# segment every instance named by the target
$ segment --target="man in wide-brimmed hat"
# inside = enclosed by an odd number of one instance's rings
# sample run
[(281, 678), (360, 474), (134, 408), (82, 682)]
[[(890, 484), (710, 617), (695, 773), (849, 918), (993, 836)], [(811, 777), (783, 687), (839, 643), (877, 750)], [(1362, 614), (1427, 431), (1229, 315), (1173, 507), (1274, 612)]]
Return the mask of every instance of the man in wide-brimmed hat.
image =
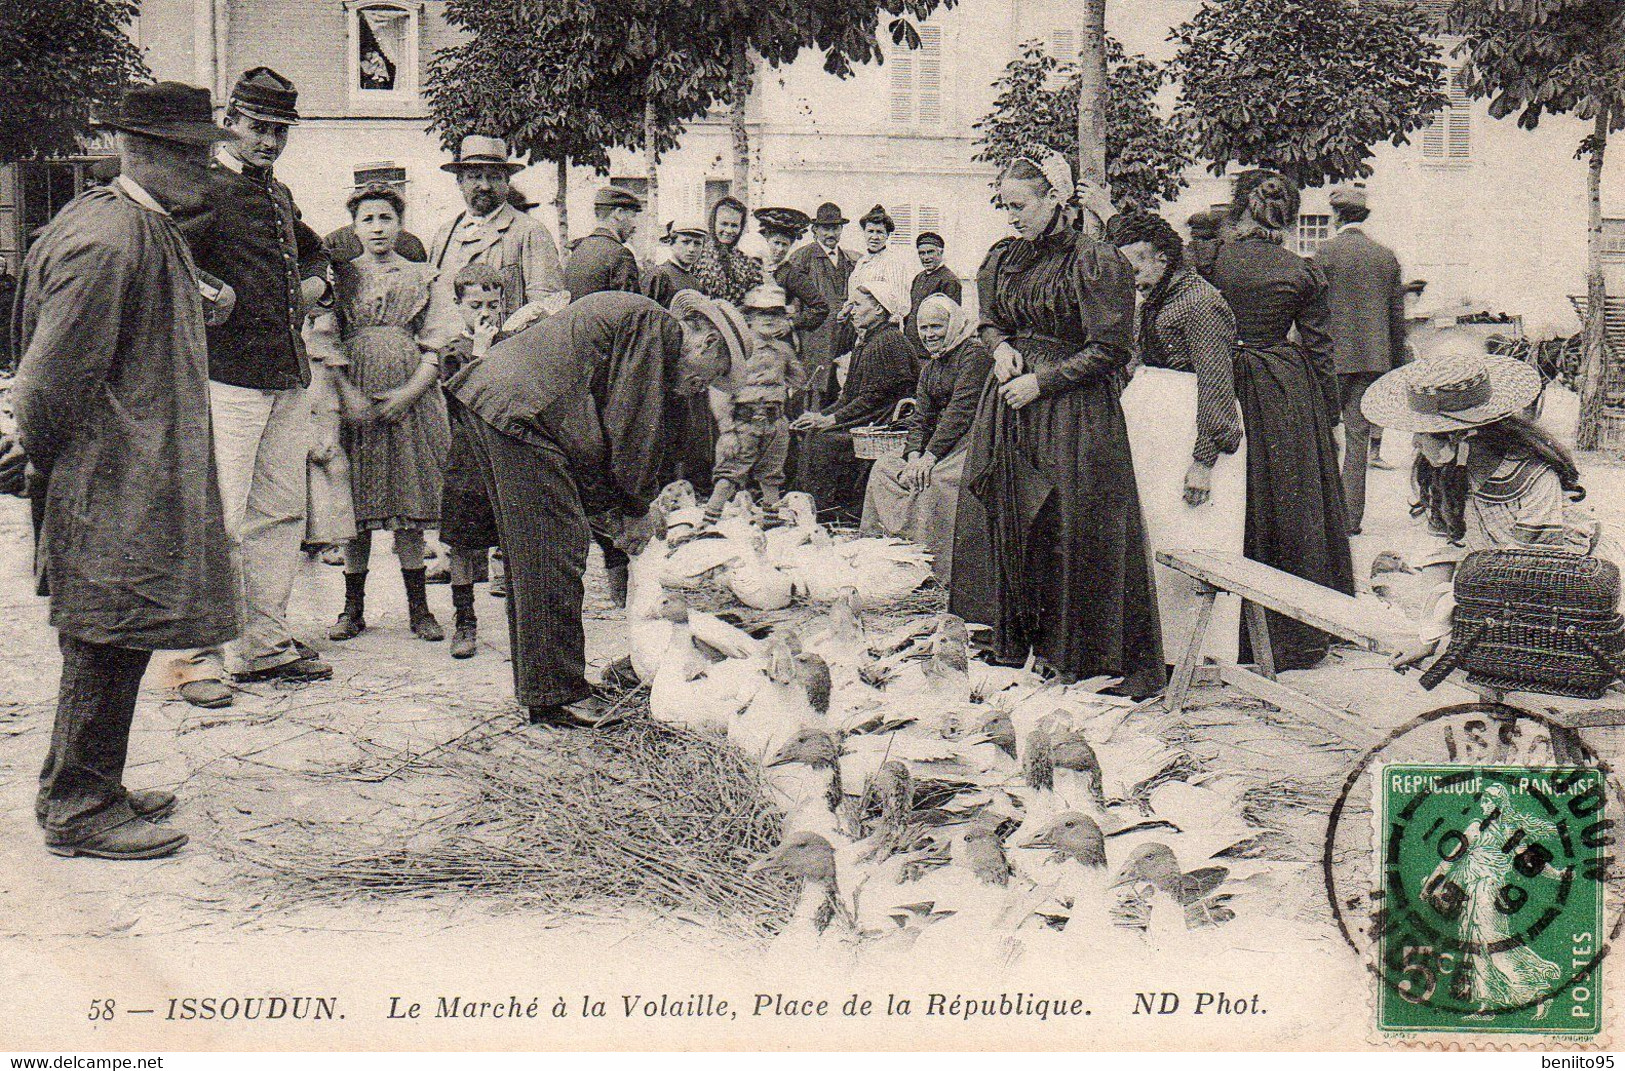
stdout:
[[(437, 272), (429, 318), (431, 323), (456, 320), (454, 282), (461, 270), (472, 264), (488, 265), (503, 277), (500, 326), (505, 333), (515, 333), (543, 318), (569, 296), (556, 240), (547, 226), (511, 204), (512, 178), (524, 165), (511, 159), (505, 139), (472, 133), (461, 139), (456, 158), (440, 168), (455, 177), (466, 208), (439, 228), (430, 244), (430, 262)], [(452, 549), (448, 556), (448, 578), (453, 587), (465, 587), (490, 579), (493, 594), (501, 594), (502, 574), (490, 572), (486, 553), (468, 547)], [(494, 530), (494, 520), (489, 516), (471, 518), (470, 530)], [(464, 501), (470, 511), (478, 511), (477, 495)]]
[(830, 372), (835, 360), (851, 343), (851, 331), (842, 331), (833, 313), (841, 309), (847, 300), (848, 286), (857, 262), (839, 245), (842, 232), (848, 221), (837, 204), (826, 202), (819, 207), (810, 225), (815, 240), (792, 252), (775, 277), (781, 286), (793, 297), (809, 292), (817, 293), (821, 308), (805, 302), (797, 315), (796, 325), (808, 377), (807, 406), (818, 409), (825, 397), (831, 396)]
[(23, 354), (11, 396), (20, 440), (32, 468), (39, 541), (37, 571), (63, 657), (60, 697), (35, 807), (49, 850), (58, 855), (137, 860), (167, 855), (185, 843), (186, 835), (156, 824), (177, 805), (169, 791), (126, 789), (122, 778), (138, 690), (153, 651), (208, 647), (230, 640), (237, 632), (236, 598), (211, 439), (209, 357), (200, 277), (174, 214), (203, 205), (210, 146), (233, 136), (214, 124), (208, 91), (169, 81), (132, 90), (98, 125), (117, 134), (121, 174), (75, 198), (45, 227), (29, 251), (20, 283), (17, 323)]
[(505, 139), (470, 133), (462, 139), (456, 159), (442, 165), (442, 170), (454, 175), (466, 209), (439, 228), (429, 246), (430, 262), (438, 272), (436, 313), (448, 313), (455, 303), (450, 282), (469, 263), (485, 263), (504, 275), (504, 330), (517, 331), (545, 315), (552, 295), (567, 291), (557, 244), (550, 229), (510, 204), (511, 177), (525, 166), (511, 159)]
[(603, 290), (586, 296), (534, 327), (495, 345), (484, 359), (465, 368), (446, 387), (461, 402), (455, 413), (470, 431), (496, 518), (509, 572), (509, 619), (516, 698), (536, 724), (595, 724), (605, 710), (584, 676), (583, 580), (592, 532), (616, 532), (619, 550), (635, 554), (653, 533), (648, 510), (667, 476), (667, 451), (687, 398), (702, 393), (744, 356), (726, 328), (730, 321), (707, 299), (698, 296), (691, 315), (681, 319), (643, 295)]
[(319, 237), (303, 223), (289, 189), (275, 178), (273, 168), (299, 118), (295, 85), (270, 68), (256, 67), (242, 74), (232, 91), (223, 124), (235, 136), (218, 146), (210, 171), (212, 182), (200, 207), (176, 211), (198, 267), (228, 284), (236, 294), (231, 317), (209, 330), (209, 369), (214, 441), (226, 526), (238, 572), (237, 611), (241, 636), (223, 651), (191, 650), (175, 667), (175, 679), (185, 700), (206, 708), (231, 704), (224, 669), (243, 680), (309, 681), (330, 678), (333, 669), (293, 636), (286, 613), (304, 528), (309, 409), (304, 390), (311, 377), (301, 334), (306, 309), (326, 294), (328, 260)]
[(596, 192), (594, 199), (594, 210), (597, 224), (594, 230), (573, 244), (564, 266), (565, 281), (573, 300), (603, 290), (641, 291), (640, 272), (636, 259), (627, 244), (636, 232), (643, 202), (634, 192), (610, 184)]
[(1360, 533), (1365, 509), (1366, 473), (1369, 460), (1380, 458), (1380, 450), (1372, 454), (1372, 428), (1361, 413), (1361, 399), (1371, 383), (1406, 359), (1405, 281), (1395, 253), (1366, 234), (1364, 229), (1370, 210), (1363, 183), (1336, 187), (1329, 196), (1337, 233), (1318, 247), (1313, 260), (1327, 280), (1326, 298), (1334, 364), (1342, 402), (1344, 447), (1343, 476), (1347, 516), (1352, 535)]
[(663, 240), (671, 247), (671, 259), (652, 268), (644, 279), (644, 293), (664, 307), (670, 308), (672, 300), (678, 292), (687, 289), (699, 291), (701, 282), (694, 271), (708, 234), (704, 221), (696, 217), (684, 217), (671, 222)]

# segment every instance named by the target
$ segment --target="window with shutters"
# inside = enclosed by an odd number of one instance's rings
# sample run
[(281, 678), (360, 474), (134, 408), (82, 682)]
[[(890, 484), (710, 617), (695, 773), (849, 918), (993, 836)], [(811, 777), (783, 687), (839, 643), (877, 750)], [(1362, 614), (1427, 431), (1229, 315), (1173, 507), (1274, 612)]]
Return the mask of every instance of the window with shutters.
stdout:
[(891, 238), (891, 244), (912, 249), (918, 234), (928, 231), (942, 234), (942, 214), (939, 207), (931, 205), (893, 204), (888, 209), (896, 225), (896, 229)]
[(1470, 160), (1472, 151), (1472, 111), (1463, 73), (1458, 68), (1449, 79), (1447, 104), (1420, 133), (1423, 160), (1432, 163), (1462, 163)]
[(1048, 41), (1048, 51), (1050, 56), (1062, 64), (1075, 63), (1078, 59), (1077, 40), (1075, 30), (1068, 28), (1058, 28), (1051, 31)]
[(1326, 214), (1300, 214), (1296, 231), (1296, 245), (1299, 255), (1307, 257), (1314, 255), (1321, 243), (1331, 237), (1334, 232), (1331, 216)]
[(1625, 218), (1605, 218), (1603, 222), (1602, 241), (1602, 255), (1605, 260), (1616, 263), (1625, 263)]
[(921, 25), (917, 27), (920, 38), (920, 48), (911, 50), (905, 45), (890, 45), (885, 63), (890, 69), (890, 118), (893, 126), (906, 129), (939, 127), (943, 120), (943, 39), (941, 26)]
[(352, 105), (396, 105), (417, 103), (419, 88), (419, 21), (422, 5), (418, 0), (345, 0), (348, 22), (349, 97)]

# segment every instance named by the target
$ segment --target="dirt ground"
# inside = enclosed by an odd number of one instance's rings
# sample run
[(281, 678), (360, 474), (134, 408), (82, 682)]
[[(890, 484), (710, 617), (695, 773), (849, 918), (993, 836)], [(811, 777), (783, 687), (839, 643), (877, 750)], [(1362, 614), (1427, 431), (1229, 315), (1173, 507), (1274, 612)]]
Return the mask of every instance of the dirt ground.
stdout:
[[(567, 915), (514, 908), (498, 899), (464, 896), (301, 903), (252, 861), (278, 849), (274, 831), (303, 822), (326, 825), (340, 818), (369, 838), (406, 837), (439, 807), (456, 807), (466, 788), (409, 758), (479, 727), (515, 723), (502, 603), (480, 593), (481, 649), (474, 660), (453, 661), (445, 643), (423, 643), (408, 633), (401, 585), (383, 548), (375, 552), (366, 634), (342, 645), (324, 638), (343, 598), (338, 568), (302, 563), (290, 612), (296, 629), (336, 666), (332, 683), (293, 687), (245, 686), (230, 710), (200, 711), (172, 697), (156, 658), (137, 711), (127, 784), (174, 789), (182, 803), (171, 823), (193, 835), (190, 846), (171, 859), (131, 864), (62, 859), (44, 853), (31, 809), (35, 777), (49, 734), (59, 662), (43, 601), (32, 597), (27, 506), (0, 499), (0, 833), (0, 982), (9, 1023), (28, 1025), (15, 1042), (41, 1045), (79, 1034), (90, 998), (121, 994), (142, 1008), (161, 995), (255, 985), (255, 991), (308, 991), (295, 981), (312, 978), (384, 992), (436, 978), (477, 981), (567, 977), (566, 965), (593, 965), (598, 980), (625, 969), (705, 963), (729, 978), (757, 969), (760, 947), (685, 921), (613, 905)], [(1263, 808), (1272, 858), (1303, 864), (1295, 908), (1318, 955), (1333, 963), (1340, 949), (1317, 871), (1328, 806), (1358, 754), (1353, 747), (1233, 693), (1203, 689), (1182, 720), (1165, 719), (1162, 729), (1211, 771), (1241, 773), (1276, 786), (1276, 804)], [(1448, 685), (1429, 695), (1370, 655), (1340, 651), (1322, 668), (1289, 676), (1289, 683), (1347, 708), (1375, 729), (1386, 730), (1432, 707), (1471, 698)], [(1358, 573), (1381, 549), (1401, 549), (1413, 531), (1406, 513), (1405, 436), (1390, 436), (1384, 451), (1396, 468), (1372, 471), (1366, 534), (1355, 540)], [(625, 641), (595, 565), (589, 584), (589, 659), (599, 667), (621, 654)], [(1625, 469), (1587, 457), (1588, 504), (1615, 532), (1625, 531)], [(225, 1045), (234, 1035), (197, 1030), (165, 1039), (177, 1047)], [(1359, 970), (1346, 964), (1300, 986), (1347, 986)], [(1547, 412), (1554, 425), (1572, 425), (1573, 396), (1557, 395)], [(431, 605), (450, 627), (449, 590), (431, 586)], [(1619, 758), (1619, 738), (1597, 735), (1588, 742), (1611, 759)], [(659, 1040), (681, 1044), (683, 1026)], [(548, 748), (548, 734), (535, 732), (535, 747)]]

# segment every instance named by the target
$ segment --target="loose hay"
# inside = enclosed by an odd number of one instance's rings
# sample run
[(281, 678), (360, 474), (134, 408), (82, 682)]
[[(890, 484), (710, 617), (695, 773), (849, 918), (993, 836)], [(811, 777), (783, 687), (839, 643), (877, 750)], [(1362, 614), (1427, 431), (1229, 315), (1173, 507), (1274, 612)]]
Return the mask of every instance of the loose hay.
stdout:
[(391, 841), (339, 852), (336, 846), (355, 843), (356, 829), (283, 828), (268, 849), (248, 855), (303, 896), (423, 896), (452, 892), (500, 896), (504, 902), (580, 910), (607, 905), (620, 912), (630, 906), (700, 915), (709, 922), (764, 935), (780, 928), (794, 906), (791, 888), (773, 875), (747, 873), (748, 865), (775, 847), (782, 835), (782, 816), (766, 801), (759, 768), (720, 740), (648, 719), (646, 694), (639, 691), (622, 698), (635, 713), (609, 730), (541, 733), (523, 726), (470, 735), (415, 762), (415, 769), (467, 784), (472, 799), (452, 815), (417, 829), (402, 830)]

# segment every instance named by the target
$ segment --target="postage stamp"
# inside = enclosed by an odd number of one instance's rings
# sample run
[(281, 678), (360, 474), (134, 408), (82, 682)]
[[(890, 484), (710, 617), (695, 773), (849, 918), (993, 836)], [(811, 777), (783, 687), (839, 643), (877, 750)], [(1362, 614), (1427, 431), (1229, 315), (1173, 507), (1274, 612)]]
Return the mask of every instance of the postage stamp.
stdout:
[(1375, 804), (1377, 871), (1383, 898), (1375, 921), (1378, 1027), (1384, 1034), (1433, 1033), (1595, 1036), (1602, 1026), (1602, 957), (1605, 949), (1604, 888), (1611, 821), (1604, 772), (1594, 768), (1538, 766), (1468, 766), (1453, 764), (1385, 764), (1379, 770)]

